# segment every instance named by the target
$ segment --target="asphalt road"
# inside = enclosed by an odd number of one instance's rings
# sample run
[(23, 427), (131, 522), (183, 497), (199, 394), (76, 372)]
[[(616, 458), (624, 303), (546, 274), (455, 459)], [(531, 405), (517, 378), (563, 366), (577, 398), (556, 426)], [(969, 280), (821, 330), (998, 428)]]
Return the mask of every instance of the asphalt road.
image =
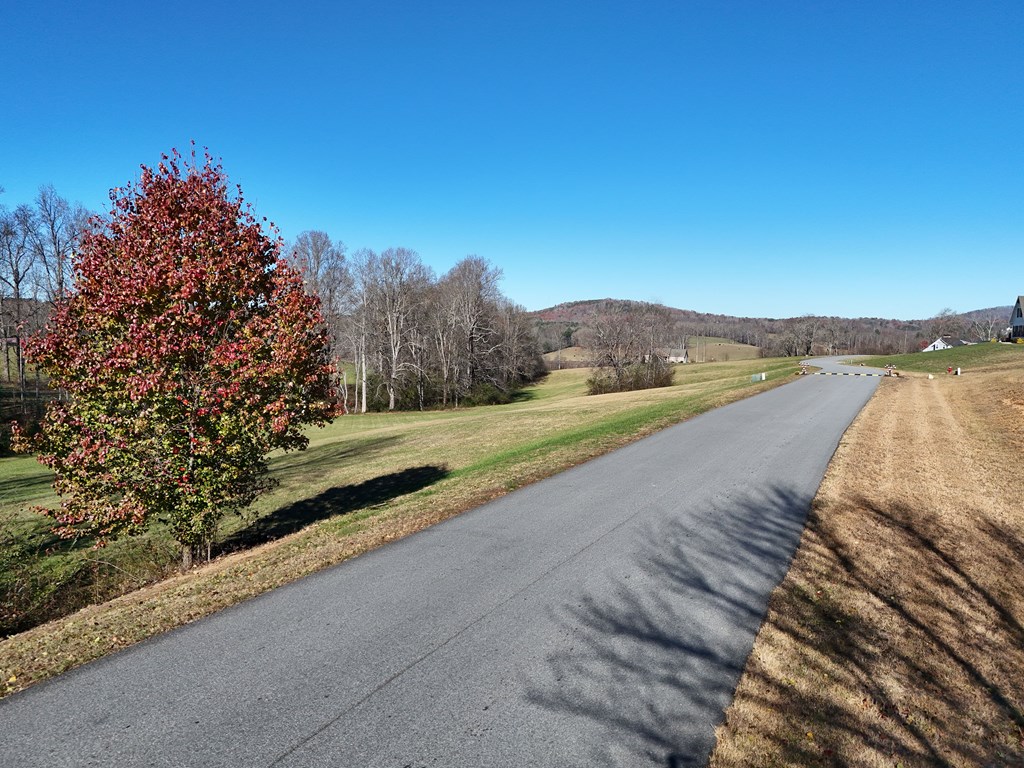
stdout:
[(381, 766), (702, 766), (762, 619), (768, 595), (786, 571), (823, 472), (845, 428), (874, 391), (877, 377), (809, 376), (783, 387), (716, 410), (369, 554), (94, 663), (0, 702), (0, 766)]

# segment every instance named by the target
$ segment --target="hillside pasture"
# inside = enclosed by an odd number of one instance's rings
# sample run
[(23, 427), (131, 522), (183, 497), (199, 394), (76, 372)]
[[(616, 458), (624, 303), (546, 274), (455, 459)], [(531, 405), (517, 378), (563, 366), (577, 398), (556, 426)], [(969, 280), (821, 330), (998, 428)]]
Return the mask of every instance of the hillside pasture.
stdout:
[(739, 343), (729, 339), (718, 337), (690, 336), (687, 341), (691, 362), (726, 362), (759, 359), (761, 355), (760, 347)]
[(546, 366), (550, 370), (558, 370), (560, 366), (563, 368), (571, 368), (588, 367), (591, 363), (593, 355), (589, 350), (579, 346), (573, 346), (546, 353), (542, 356)]

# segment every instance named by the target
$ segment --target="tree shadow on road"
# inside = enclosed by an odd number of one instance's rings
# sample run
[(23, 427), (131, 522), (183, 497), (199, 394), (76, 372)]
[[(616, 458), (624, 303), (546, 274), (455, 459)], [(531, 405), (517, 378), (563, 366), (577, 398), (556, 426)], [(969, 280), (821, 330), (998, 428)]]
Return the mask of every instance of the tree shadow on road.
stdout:
[[(856, 520), (833, 521), (812, 510), (801, 550), (801, 574), (773, 595), (766, 613), (767, 596), (786, 573), (800, 536), (810, 500), (779, 487), (768, 498), (716, 504), (700, 529), (674, 521), (646, 531), (634, 571), (617, 579), (612, 600), (586, 597), (556, 610), (554, 618), (572, 646), (548, 656), (546, 677), (526, 682), (531, 702), (602, 725), (608, 735), (590, 756), (592, 765), (704, 766), (715, 743), (714, 725), (720, 723), (746, 664), (744, 718), (726, 725), (740, 742), (736, 756), (715, 756), (720, 766), (845, 765), (964, 766), (1024, 765), (1024, 625), (1019, 588), (1024, 539), (1018, 530), (980, 519), (971, 542), (960, 541), (958, 531), (931, 530), (912, 509), (856, 500)], [(878, 576), (886, 558), (900, 563), (901, 580)], [(835, 525), (856, 525), (863, 549), (851, 550), (849, 534)], [(758, 646), (765, 659), (749, 654), (761, 623), (769, 638)], [(785, 664), (764, 664), (782, 654)]]
[(543, 707), (596, 722), (606, 729), (607, 739), (592, 748), (591, 765), (649, 764), (675, 767), (704, 765), (714, 744), (714, 727), (721, 721), (765, 613), (768, 595), (784, 575), (799, 540), (810, 502), (808, 495), (777, 487), (761, 497), (716, 501), (697, 526), (674, 519), (644, 531), (634, 570), (618, 578), (611, 601), (589, 597), (556, 610), (553, 619), (572, 640), (570, 649), (557, 651), (547, 658), (548, 679), (527, 682), (527, 699)]

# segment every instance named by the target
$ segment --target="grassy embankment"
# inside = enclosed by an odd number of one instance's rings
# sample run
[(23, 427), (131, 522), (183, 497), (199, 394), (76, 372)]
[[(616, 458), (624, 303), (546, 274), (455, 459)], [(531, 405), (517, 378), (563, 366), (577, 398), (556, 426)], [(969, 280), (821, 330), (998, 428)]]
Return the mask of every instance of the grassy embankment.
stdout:
[[(859, 360), (875, 367), (894, 362), (905, 377), (884, 379), (879, 390), (844, 436), (815, 499), (804, 535), (788, 575), (772, 595), (767, 614), (718, 737), (711, 768), (798, 766), (1024, 766), (1024, 473), (1020, 460), (1024, 443), (1024, 346), (986, 344), (937, 352)], [(963, 376), (946, 376), (947, 367), (961, 367)]]
[[(693, 415), (790, 380), (797, 365), (789, 359), (679, 366), (674, 387), (593, 397), (584, 396), (587, 369), (558, 371), (510, 405), (420, 413), (372, 414), (342, 417), (325, 429), (311, 431), (308, 451), (274, 457), (271, 467), (281, 486), (255, 504), (249, 519), (227, 519), (221, 528), (213, 562), (184, 575), (174, 575), (175, 547), (159, 525), (144, 537), (117, 542), (102, 550), (91, 550), (86, 543), (58, 542), (47, 533), (46, 520), (26, 509), (30, 505), (54, 506), (48, 472), (28, 457), (0, 459), (0, 520), (3, 524), (0, 551), (5, 606), (23, 604), (26, 609), (59, 613), (84, 602), (120, 596), (0, 640), (0, 695), (10, 692), (421, 529), (517, 487), (552, 474)], [(759, 370), (770, 373), (766, 383), (751, 385), (750, 376)]]
[(923, 373), (944, 374), (948, 368), (961, 368), (963, 373), (994, 367), (1004, 367), (1016, 360), (1024, 360), (1024, 345), (1012, 345), (996, 343), (982, 343), (934, 352), (917, 353), (859, 358), (854, 362), (868, 366), (881, 367), (891, 363), (900, 371), (904, 370)]

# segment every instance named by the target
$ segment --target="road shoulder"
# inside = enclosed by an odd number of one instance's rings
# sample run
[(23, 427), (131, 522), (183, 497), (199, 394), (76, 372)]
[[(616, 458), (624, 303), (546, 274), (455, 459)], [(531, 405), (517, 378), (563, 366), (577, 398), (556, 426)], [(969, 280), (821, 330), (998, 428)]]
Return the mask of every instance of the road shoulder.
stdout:
[(1024, 582), (1024, 517), (1018, 500), (1024, 497), (1024, 473), (1008, 471), (1006, 457), (1019, 454), (1024, 408), (1024, 377), (1005, 370), (968, 377), (887, 379), (844, 436), (817, 495), (800, 546), (789, 573), (770, 598), (769, 609), (722, 727), (710, 763), (713, 768), (740, 766), (821, 765), (983, 766), (1024, 763), (1024, 601), (1017, 586)]

